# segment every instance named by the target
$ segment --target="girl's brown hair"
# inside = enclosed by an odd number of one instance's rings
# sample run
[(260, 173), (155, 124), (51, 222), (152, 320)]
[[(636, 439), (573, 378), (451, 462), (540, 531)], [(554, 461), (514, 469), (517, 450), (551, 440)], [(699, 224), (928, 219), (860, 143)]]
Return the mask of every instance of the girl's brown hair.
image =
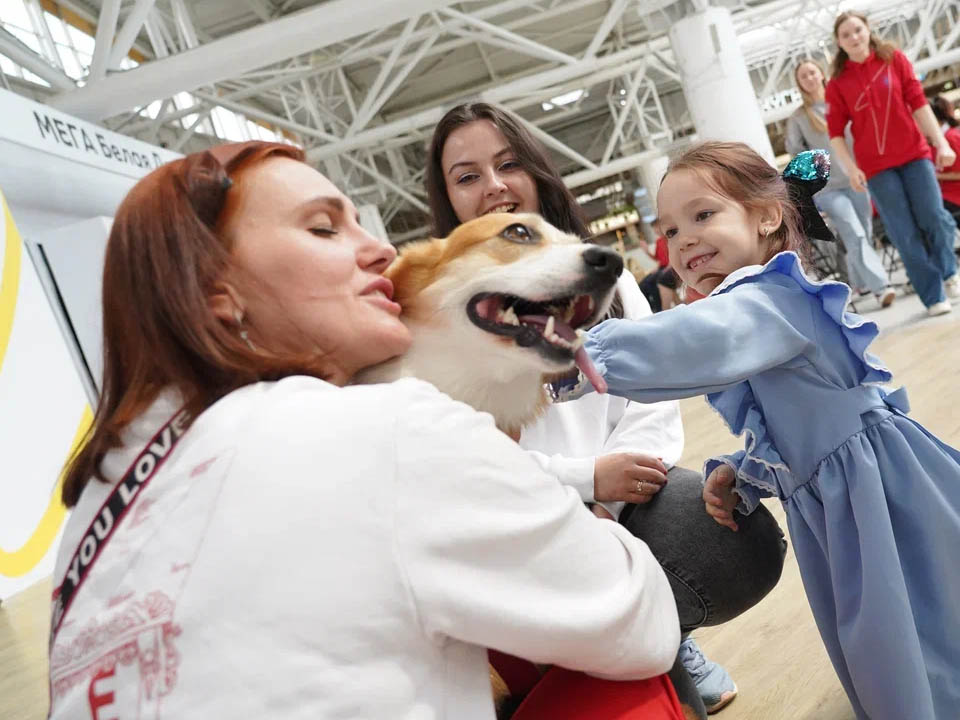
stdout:
[(794, 70), (794, 81), (802, 96), (803, 109), (812, 127), (816, 132), (823, 133), (827, 133), (827, 126), (824, 117), (815, 111), (813, 107), (814, 100), (802, 87), (798, 78), (798, 74), (801, 67), (805, 65), (812, 65), (820, 71), (824, 83), (826, 78), (824, 70), (819, 63), (811, 59), (806, 59), (799, 63)]
[[(839, 27), (847, 20), (854, 18), (858, 19), (865, 24), (869, 32), (869, 46), (882, 61), (890, 63), (897, 49), (895, 45), (880, 38), (871, 30), (866, 16), (858, 12), (852, 11), (847, 11), (838, 15), (835, 21), (833, 32), (835, 40), (838, 40)], [(837, 52), (831, 67), (831, 77), (836, 79), (842, 71), (849, 57), (846, 52), (838, 45)]]
[(947, 98), (942, 95), (936, 95), (930, 102), (936, 119), (941, 123), (945, 123), (952, 128), (956, 128), (959, 124), (955, 116), (953, 104)]
[(743, 206), (748, 212), (761, 211), (772, 204), (778, 204), (782, 211), (782, 222), (765, 240), (770, 244), (764, 262), (768, 261), (780, 251), (795, 251), (804, 261), (808, 261), (809, 244), (801, 230), (799, 213), (790, 198), (787, 186), (776, 169), (745, 143), (709, 141), (697, 145), (687, 150), (670, 162), (664, 178), (672, 172), (686, 170), (696, 173), (719, 193)]
[(106, 452), (121, 445), (120, 436), (125, 427), (151, 404), (162, 389), (172, 387), (180, 393), (193, 417), (233, 390), (250, 383), (296, 373), (323, 374), (317, 359), (282, 357), (263, 349), (255, 350), (242, 340), (236, 328), (227, 327), (211, 310), (209, 299), (231, 268), (231, 243), (221, 230), (226, 218), (235, 210), (237, 190), (230, 187), (244, 172), (269, 158), (280, 157), (303, 162), (303, 151), (293, 146), (255, 141), (229, 144), (190, 155), (157, 168), (135, 185), (118, 208), (107, 244), (102, 285), (104, 367), (100, 400), (92, 425), (80, 449), (68, 462), (62, 491), (63, 503), (72, 508), (91, 476), (104, 481), (100, 466)]

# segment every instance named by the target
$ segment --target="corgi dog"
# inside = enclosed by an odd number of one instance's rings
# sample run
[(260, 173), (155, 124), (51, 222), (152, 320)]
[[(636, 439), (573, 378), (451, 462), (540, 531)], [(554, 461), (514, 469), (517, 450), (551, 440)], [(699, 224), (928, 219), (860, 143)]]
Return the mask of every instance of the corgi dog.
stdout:
[(394, 299), (404, 308), (400, 319), (409, 327), (414, 342), (407, 353), (360, 373), (359, 382), (385, 382), (408, 376), (426, 380), (451, 397), (491, 414), (501, 430), (514, 437), (546, 408), (549, 401), (543, 378), (571, 370), (576, 363), (600, 392), (606, 387), (582, 347), (582, 333), (606, 314), (624, 263), (617, 253), (558, 230), (536, 214), (488, 213), (460, 226), (447, 237), (406, 244), (385, 275), (394, 283)]

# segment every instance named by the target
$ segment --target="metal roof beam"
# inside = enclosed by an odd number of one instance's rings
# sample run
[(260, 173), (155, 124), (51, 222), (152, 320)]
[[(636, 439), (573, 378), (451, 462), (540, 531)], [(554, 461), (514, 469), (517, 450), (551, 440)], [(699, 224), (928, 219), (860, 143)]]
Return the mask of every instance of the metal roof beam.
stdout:
[(54, 97), (51, 104), (64, 111), (85, 119), (97, 120), (112, 116), (136, 106), (183, 91), (188, 91), (360, 35), (451, 4), (455, 0), (412, 0), (384, 3), (379, 0), (330, 0), (320, 5), (205, 44), (191, 50), (149, 63), (89, 85)]
[(61, 71), (53, 66), (7, 30), (0, 28), (0, 53), (25, 69), (33, 73), (47, 82), (53, 87), (59, 90), (67, 90), (76, 87), (74, 81)]

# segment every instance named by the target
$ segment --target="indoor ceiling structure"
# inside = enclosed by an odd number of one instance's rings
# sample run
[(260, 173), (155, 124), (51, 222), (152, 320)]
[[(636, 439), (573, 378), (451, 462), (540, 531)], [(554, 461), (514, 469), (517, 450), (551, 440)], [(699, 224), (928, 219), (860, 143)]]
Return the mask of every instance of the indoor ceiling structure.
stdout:
[[(571, 186), (583, 194), (694, 135), (667, 33), (674, 22), (711, 4), (730, 10), (763, 114), (772, 131), (798, 104), (791, 71), (799, 58), (814, 57), (826, 63), (833, 53), (832, 23), (839, 10), (856, 9), (868, 14), (874, 29), (904, 49), (922, 75), (947, 71), (960, 60), (960, 0), (714, 0), (285, 0), (0, 0), (0, 54), (23, 72), (3, 71), (2, 80), (9, 88), (120, 132), (187, 153), (225, 139), (280, 136), (305, 148), (309, 160), (360, 203), (376, 203), (392, 238), (400, 240), (425, 233), (427, 208), (423, 182), (426, 148), (433, 127), (447, 109), (467, 100), (484, 100), (511, 108), (550, 150)], [(67, 63), (50, 25), (53, 18), (88, 36), (90, 50)], [(9, 25), (3, 8), (24, 6), (31, 28)]]

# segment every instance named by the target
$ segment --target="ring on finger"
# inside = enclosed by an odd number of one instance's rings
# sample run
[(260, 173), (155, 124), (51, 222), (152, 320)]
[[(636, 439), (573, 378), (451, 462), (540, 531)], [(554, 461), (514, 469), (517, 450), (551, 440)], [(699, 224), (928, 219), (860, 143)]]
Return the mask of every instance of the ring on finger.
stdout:
[(644, 494), (643, 485), (644, 487), (644, 482), (643, 480), (639, 480), (637, 481), (637, 485), (636, 492), (639, 494)]

